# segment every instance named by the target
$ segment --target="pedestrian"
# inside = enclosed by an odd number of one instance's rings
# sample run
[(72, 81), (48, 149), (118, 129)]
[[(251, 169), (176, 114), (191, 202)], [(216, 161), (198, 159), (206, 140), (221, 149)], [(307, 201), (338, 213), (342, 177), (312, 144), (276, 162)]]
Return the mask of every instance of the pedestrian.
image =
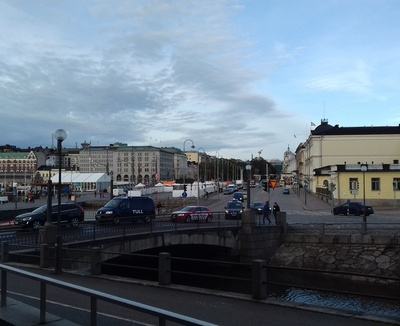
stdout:
[(161, 212), (162, 205), (160, 201), (158, 201), (156, 206), (157, 210), (157, 211), (158, 216)]
[(97, 192), (95, 188), (94, 193), (94, 197), (98, 196), (97, 195)]
[(266, 218), (269, 222), (270, 225), (271, 223), (271, 221), (269, 217), (270, 212), (270, 208), (269, 203), (267, 200), (263, 208), (263, 223), (261, 224), (265, 224), (265, 220)]
[(273, 206), (273, 213), (275, 221), (275, 225), (277, 225), (277, 216), (279, 211), (280, 213), (280, 207), (276, 201)]

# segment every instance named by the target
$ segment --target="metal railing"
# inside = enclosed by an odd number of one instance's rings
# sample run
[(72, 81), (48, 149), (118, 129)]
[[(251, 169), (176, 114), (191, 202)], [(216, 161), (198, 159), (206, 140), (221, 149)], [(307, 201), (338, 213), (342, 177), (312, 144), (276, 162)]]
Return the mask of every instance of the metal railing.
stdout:
[[(1, 276), (1, 307), (7, 306), (7, 274), (12, 273), (25, 278), (40, 282), (39, 318), (39, 324), (46, 323), (46, 307), (47, 285), (49, 285), (60, 288), (89, 297), (91, 302), (90, 307), (90, 326), (97, 326), (97, 307), (98, 301), (103, 301), (140, 312), (149, 315), (156, 317), (160, 326), (165, 326), (167, 321), (175, 322), (181, 325), (196, 325), (211, 326), (216, 324), (214, 324), (186, 316), (137, 302), (83, 287), (47, 277), (38, 275), (33, 273), (2, 264), (0, 264)], [(22, 310), (20, 313), (23, 314)]]

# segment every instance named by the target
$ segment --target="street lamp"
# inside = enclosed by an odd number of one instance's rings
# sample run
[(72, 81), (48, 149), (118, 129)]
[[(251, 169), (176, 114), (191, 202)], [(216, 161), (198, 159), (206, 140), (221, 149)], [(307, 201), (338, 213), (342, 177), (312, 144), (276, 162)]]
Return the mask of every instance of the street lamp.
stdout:
[(199, 201), (200, 189), (199, 191), (200, 185), (200, 151), (201, 149), (204, 153), (205, 155), (205, 151), (204, 148), (200, 147), (199, 149), (198, 147), (198, 170), (197, 168), (198, 172), (197, 170), (198, 178), (197, 176), (198, 184), (198, 188), (197, 201), (197, 205), (199, 205)]
[(247, 208), (250, 209), (250, 186), (251, 170), (251, 165), (246, 165), (246, 170), (248, 171), (247, 188)]
[[(186, 156), (185, 145), (187, 141), (190, 141), (192, 144), (191, 148), (194, 149), (195, 147), (194, 142), (190, 139), (186, 139), (183, 143), (183, 151), (186, 158)], [(187, 169), (187, 158), (186, 160), (186, 166), (184, 166), (184, 169), (183, 182), (185, 188), (185, 180)]]
[(363, 203), (364, 207), (363, 211), (364, 211), (363, 217), (362, 230), (362, 234), (366, 234), (367, 232), (367, 223), (366, 214), (366, 210), (365, 203), (366, 205), (365, 198), (365, 173), (368, 169), (367, 165), (363, 164), (361, 166), (361, 170), (363, 173)]
[(66, 131), (62, 129), (55, 130), (54, 136), (57, 141), (58, 159), (58, 171), (59, 175), (58, 182), (58, 196), (57, 219), (57, 226), (56, 249), (56, 254), (55, 273), (58, 274), (62, 272), (62, 263), (61, 256), (62, 242), (62, 238), (60, 233), (61, 227), (61, 194), (62, 190), (61, 177), (61, 171), (62, 149), (62, 143), (67, 137)]
[(51, 174), (51, 170), (54, 165), (54, 160), (50, 158), (46, 160), (46, 165), (48, 169), (48, 176), (47, 195), (47, 219), (45, 223), (45, 227), (49, 227), (53, 226), (52, 217), (52, 185)]

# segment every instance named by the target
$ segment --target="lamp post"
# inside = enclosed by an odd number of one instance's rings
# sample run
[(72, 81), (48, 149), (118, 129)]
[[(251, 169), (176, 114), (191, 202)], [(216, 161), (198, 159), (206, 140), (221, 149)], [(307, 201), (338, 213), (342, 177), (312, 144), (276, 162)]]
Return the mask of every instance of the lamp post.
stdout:
[(61, 227), (61, 194), (62, 190), (61, 177), (61, 171), (62, 149), (62, 143), (67, 137), (66, 131), (62, 129), (55, 130), (54, 136), (57, 141), (58, 161), (58, 196), (57, 219), (57, 226), (56, 249), (56, 256), (55, 269), (55, 273), (58, 274), (62, 272), (62, 262), (61, 257), (62, 241), (62, 237), (60, 233)]
[(366, 234), (367, 232), (367, 221), (366, 217), (365, 196), (365, 173), (368, 169), (367, 165), (363, 164), (361, 166), (361, 170), (363, 173), (363, 203), (364, 207), (363, 211), (364, 211), (363, 217), (362, 230), (362, 234)]
[(45, 227), (49, 227), (53, 226), (52, 217), (51, 210), (52, 212), (52, 185), (51, 174), (51, 170), (54, 165), (54, 160), (50, 158), (46, 160), (46, 165), (48, 169), (48, 176), (47, 195), (47, 219), (45, 223)]
[(249, 210), (250, 208), (250, 186), (251, 170), (251, 165), (247, 164), (249, 165), (246, 165), (246, 170), (248, 171), (247, 188), (247, 206), (246, 206)]
[(198, 147), (198, 172), (197, 170), (198, 178), (197, 176), (198, 184), (198, 188), (197, 201), (197, 205), (199, 205), (199, 200), (200, 192), (199, 187), (200, 189), (200, 151), (201, 149), (204, 153), (205, 155), (205, 151), (204, 148), (200, 147), (199, 149)]
[[(190, 141), (192, 144), (191, 148), (194, 149), (195, 147), (194, 142), (190, 139), (186, 139), (183, 143), (183, 151), (186, 158), (186, 156), (185, 145), (187, 141)], [(186, 159), (186, 166), (184, 166), (184, 173), (183, 178), (184, 188), (185, 186), (185, 180), (187, 168), (187, 157)]]

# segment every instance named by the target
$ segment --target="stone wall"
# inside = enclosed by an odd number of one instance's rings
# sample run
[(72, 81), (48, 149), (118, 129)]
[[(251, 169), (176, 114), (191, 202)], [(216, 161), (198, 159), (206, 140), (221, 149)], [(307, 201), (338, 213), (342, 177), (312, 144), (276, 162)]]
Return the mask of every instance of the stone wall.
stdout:
[(341, 271), (379, 276), (391, 277), (395, 278), (400, 276), (400, 245), (358, 244), (336, 244), (314, 243), (285, 243), (279, 247), (270, 261), (270, 265), (325, 270)]
[(369, 295), (384, 296), (398, 299), (400, 291), (400, 246), (397, 238), (389, 237), (375, 237), (370, 235), (364, 236), (360, 235), (320, 236), (291, 235), (285, 236), (282, 243), (270, 260), (268, 266), (274, 266), (272, 281), (295, 286), (315, 287), (347, 292), (362, 293)]

